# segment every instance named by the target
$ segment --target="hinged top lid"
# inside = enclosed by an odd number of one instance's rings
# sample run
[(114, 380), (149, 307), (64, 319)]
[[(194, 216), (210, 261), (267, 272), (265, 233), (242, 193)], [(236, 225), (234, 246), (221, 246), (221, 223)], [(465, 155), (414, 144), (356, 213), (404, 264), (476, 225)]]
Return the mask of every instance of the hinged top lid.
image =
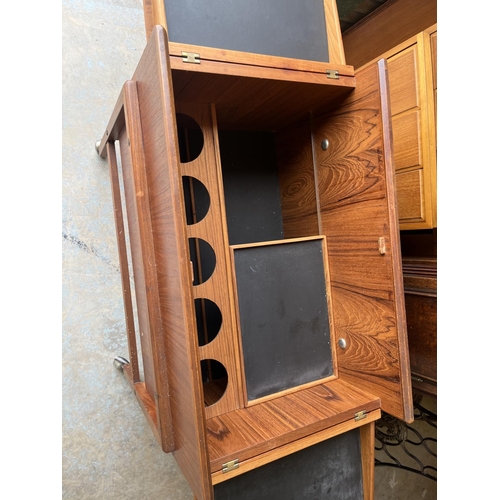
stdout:
[(327, 68), (345, 66), (345, 59), (337, 8), (335, 0), (272, 0), (255, 0), (251, 2), (244, 0), (234, 0), (230, 3), (223, 0), (213, 0), (209, 2), (194, 0), (187, 2), (180, 0), (152, 0), (150, 9), (145, 9), (146, 33), (148, 37), (154, 25), (162, 25), (168, 32), (170, 55), (180, 56), (182, 52), (198, 52), (203, 59), (293, 69), (311, 70), (315, 66), (324, 73)]

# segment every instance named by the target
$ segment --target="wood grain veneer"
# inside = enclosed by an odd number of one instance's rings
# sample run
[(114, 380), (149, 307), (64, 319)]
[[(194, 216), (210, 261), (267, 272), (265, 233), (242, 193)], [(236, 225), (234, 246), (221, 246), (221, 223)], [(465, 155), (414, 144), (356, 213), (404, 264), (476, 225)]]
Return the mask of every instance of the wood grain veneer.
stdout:
[(392, 117), (397, 114), (419, 106), (420, 102), (418, 90), (417, 51), (417, 47), (414, 43), (409, 46), (405, 44), (406, 48), (401, 51), (396, 50), (387, 62), (389, 73), (391, 111)]
[[(124, 85), (98, 150), (115, 166), (114, 140), (120, 142), (132, 257), (141, 325), (145, 338), (146, 381), (137, 381), (135, 366), (127, 365), (123, 369), (153, 430), (165, 451), (170, 449), (197, 499), (213, 500), (212, 480), (219, 481), (223, 463), (238, 458), (246, 471), (311, 444), (362, 425), (362, 456), (366, 498), (372, 499), (373, 458), (368, 448), (373, 446), (373, 420), (380, 416), (380, 408), (411, 423), (413, 416), (396, 200), (386, 64), (382, 61), (365, 68), (354, 76), (340, 76), (339, 80), (329, 80), (319, 73), (261, 66), (256, 69), (243, 64), (206, 61), (186, 69), (176, 56), (169, 57), (166, 31), (155, 25), (132, 79)], [(346, 349), (336, 349), (340, 377), (243, 408), (235, 324), (230, 321), (236, 307), (231, 298), (230, 267), (216, 123), (232, 129), (277, 130), (278, 151), (286, 227), (298, 237), (315, 236), (317, 231), (326, 234), (336, 343), (341, 337), (347, 341)], [(176, 118), (177, 110), (194, 116), (201, 124), (206, 144), (199, 159), (180, 165)], [(208, 297), (224, 309), (224, 333), (206, 346), (198, 347), (194, 299)], [(197, 177), (208, 189), (212, 205), (205, 219), (187, 226), (182, 183), (182, 175)], [(204, 406), (220, 396), (220, 386), (203, 394), (200, 360), (210, 358), (225, 360), (235, 378), (212, 414)], [(216, 251), (218, 269), (205, 283), (194, 286), (187, 238), (207, 239)], [(365, 421), (355, 422), (354, 414), (363, 410), (368, 414)], [(326, 151), (320, 146), (324, 138), (330, 141)]]
[[(396, 201), (394, 197), (394, 168), (392, 161), (390, 118), (387, 102), (387, 77), (385, 60), (357, 73), (357, 88), (336, 111), (314, 119), (314, 142), (322, 232), (327, 235), (336, 337), (346, 339), (347, 348), (338, 350), (339, 376), (350, 382), (361, 384), (369, 391), (380, 396), (383, 410), (406, 421), (413, 421), (413, 415), (404, 305), (404, 301)], [(381, 255), (378, 242), (380, 237), (385, 239), (385, 253)], [(321, 144), (326, 138), (331, 146), (323, 151)]]
[(404, 221), (421, 220), (424, 216), (424, 212), (422, 203), (423, 193), (423, 188), (422, 169), (418, 169), (407, 172), (403, 172), (396, 174), (396, 182), (399, 211), (399, 218)]
[(345, 422), (351, 422), (349, 428), (355, 428), (354, 413), (364, 410), (370, 412), (380, 408), (380, 399), (342, 380), (335, 380), (330, 382), (312, 387), (246, 408), (227, 413), (207, 420), (207, 442), (212, 473), (222, 469), (222, 464), (237, 458), (241, 461), (255, 457), (303, 438)]
[(412, 109), (408, 112), (394, 117), (392, 121), (393, 132), (394, 160), (395, 168), (397, 172), (409, 168), (413, 169), (422, 165), (422, 149), (420, 141), (420, 114), (419, 110)]
[(356, 428), (360, 428), (361, 436), (362, 459), (364, 491), (365, 495), (363, 500), (373, 500), (373, 495), (369, 497), (369, 491), (373, 489), (374, 469), (373, 465), (374, 461), (374, 436), (374, 428), (371, 424), (382, 416), (379, 408), (378, 410), (369, 411), (364, 419), (354, 422), (352, 419), (306, 437), (262, 453), (255, 457), (239, 462), (239, 467), (229, 473), (225, 473), (219, 470), (212, 473), (212, 482), (214, 485), (264, 465), (270, 462), (301, 450), (318, 443)]
[(293, 238), (320, 235), (314, 166), (310, 119), (295, 126), (279, 130), (276, 134), (276, 145), (279, 174), (283, 225), (285, 238)]

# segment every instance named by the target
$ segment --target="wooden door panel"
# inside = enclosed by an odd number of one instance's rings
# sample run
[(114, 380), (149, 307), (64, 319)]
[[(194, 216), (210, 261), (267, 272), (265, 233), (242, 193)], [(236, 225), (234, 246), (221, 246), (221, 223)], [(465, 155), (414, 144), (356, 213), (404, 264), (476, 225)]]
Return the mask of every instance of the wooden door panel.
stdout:
[[(373, 148), (373, 137), (368, 133), (360, 137), (359, 131), (365, 126), (376, 130), (378, 118), (376, 110), (370, 109), (361, 109), (356, 112), (342, 117), (342, 127), (337, 126), (340, 118), (334, 113), (315, 120), (314, 127), (315, 149), (319, 175), (317, 176), (318, 188), (320, 194), (322, 218), (329, 215), (333, 211), (342, 206), (369, 200), (383, 198), (385, 187), (383, 176), (384, 171), (378, 161), (379, 155), (378, 150)], [(329, 146), (324, 151), (322, 145), (323, 140), (329, 141)]]
[(412, 402), (398, 224), (394, 178), (392, 137), (387, 89), (387, 70), (385, 61), (379, 61), (356, 74), (357, 87), (333, 113), (329, 113), (314, 120), (313, 129), (321, 223), (321, 231), (327, 238), (336, 339), (344, 338), (348, 343), (345, 349), (338, 348), (339, 377), (358, 385), (380, 397), (383, 410), (408, 422), (413, 420)]
[[(388, 297), (393, 295), (393, 288), (391, 283), (392, 271), (391, 260), (385, 257), (391, 250), (390, 245), (391, 241), (383, 230), (387, 215), (385, 204), (383, 200), (374, 200), (369, 203), (372, 217), (368, 218), (364, 214), (364, 209), (367, 204), (342, 207), (326, 215), (322, 220), (323, 232), (327, 232), (327, 247), (334, 266), (331, 272), (331, 278), (332, 284), (340, 286), (348, 285), (357, 287), (364, 290), (377, 297)], [(385, 255), (381, 255), (379, 249), (379, 240), (384, 237)], [(328, 232), (331, 227), (338, 228), (333, 235)], [(343, 265), (339, 266), (340, 261)]]

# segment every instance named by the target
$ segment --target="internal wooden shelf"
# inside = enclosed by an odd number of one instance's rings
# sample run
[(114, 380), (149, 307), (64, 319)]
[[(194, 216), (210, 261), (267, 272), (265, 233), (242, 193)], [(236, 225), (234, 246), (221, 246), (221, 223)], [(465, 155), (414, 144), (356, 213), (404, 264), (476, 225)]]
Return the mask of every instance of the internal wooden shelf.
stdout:
[(337, 379), (246, 408), (233, 411), (207, 420), (207, 442), (212, 473), (221, 470), (223, 464), (234, 459), (242, 461), (345, 422), (354, 420), (356, 413), (364, 410), (368, 413), (380, 408), (380, 399), (357, 388), (341, 380)]
[(215, 103), (216, 104), (218, 125), (220, 129), (261, 130), (276, 130), (308, 118), (311, 111), (326, 111), (355, 89), (356, 83), (354, 76), (345, 76), (339, 73), (338, 78), (329, 78), (327, 73), (270, 68), (239, 64), (229, 65), (213, 61), (203, 61), (199, 64), (184, 63), (180, 58), (170, 56), (175, 100), (181, 102)]

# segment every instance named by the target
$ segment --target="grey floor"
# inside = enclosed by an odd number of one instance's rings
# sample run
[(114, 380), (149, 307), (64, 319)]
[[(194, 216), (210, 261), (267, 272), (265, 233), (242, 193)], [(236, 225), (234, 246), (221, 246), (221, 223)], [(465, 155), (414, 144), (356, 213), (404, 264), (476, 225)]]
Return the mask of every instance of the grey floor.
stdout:
[(120, 372), (115, 369), (112, 362), (115, 355), (127, 355), (120, 281), (108, 170), (106, 162), (98, 157), (94, 148), (96, 140), (101, 138), (123, 83), (130, 77), (146, 43), (141, 0), (64, 0), (62, 9), (63, 47), (62, 61), (63, 67), (62, 93), (63, 111), (63, 222), (62, 226), (63, 246), (63, 382), (62, 386), (63, 408), (62, 473), (63, 499), (137, 500), (142, 498), (169, 500), (192, 500), (192, 495), (173, 458), (160, 450), (132, 393)]
[[(62, 490), (64, 499), (141, 500), (192, 500), (192, 495), (173, 458), (160, 450), (132, 393), (121, 374), (112, 364), (114, 356), (127, 354), (119, 271), (107, 163), (96, 155), (94, 144), (102, 135), (123, 83), (131, 76), (146, 42), (141, 0), (63, 0), (62, 5), (62, 142), (63, 237), (62, 340)], [(410, 487), (401, 474), (392, 470), (377, 472), (377, 499), (435, 498), (435, 485), (416, 479)]]

